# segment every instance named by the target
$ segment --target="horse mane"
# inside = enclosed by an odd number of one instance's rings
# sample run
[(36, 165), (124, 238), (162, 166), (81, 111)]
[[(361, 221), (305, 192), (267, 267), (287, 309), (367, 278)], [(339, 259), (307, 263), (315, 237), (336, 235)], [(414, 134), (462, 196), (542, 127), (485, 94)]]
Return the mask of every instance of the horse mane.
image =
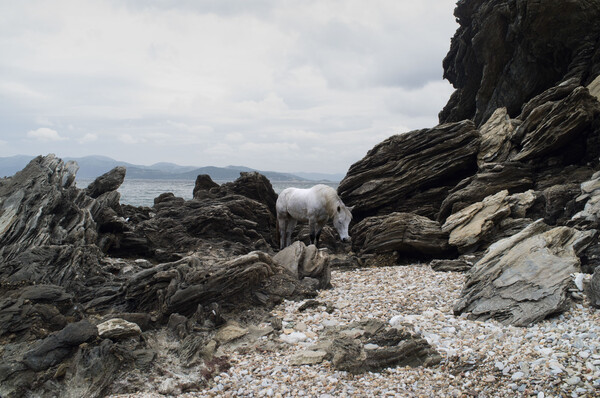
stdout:
[(337, 212), (337, 207), (343, 203), (337, 194), (336, 190), (328, 185), (321, 184), (314, 187), (318, 192), (326, 198), (326, 207), (328, 215), (332, 218)]

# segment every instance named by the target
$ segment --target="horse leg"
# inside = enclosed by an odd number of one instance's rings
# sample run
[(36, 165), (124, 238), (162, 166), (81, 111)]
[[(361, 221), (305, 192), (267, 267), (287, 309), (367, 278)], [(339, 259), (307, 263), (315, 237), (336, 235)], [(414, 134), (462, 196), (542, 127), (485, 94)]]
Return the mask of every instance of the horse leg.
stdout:
[(324, 224), (318, 223), (317, 223), (315, 231), (316, 231), (315, 236), (315, 246), (317, 246), (318, 247), (321, 234)]
[(318, 225), (316, 221), (309, 220), (309, 232), (310, 244), (314, 244), (317, 245), (318, 240), (317, 236), (318, 232)]
[(285, 240), (287, 232), (287, 217), (282, 216), (278, 215), (277, 220), (279, 229), (280, 249), (281, 250), (286, 247), (286, 242)]
[(289, 218), (287, 223), (286, 236), (286, 247), (290, 245), (291, 245), (292, 241), (291, 237), (297, 223), (297, 220), (293, 219), (294, 218)]

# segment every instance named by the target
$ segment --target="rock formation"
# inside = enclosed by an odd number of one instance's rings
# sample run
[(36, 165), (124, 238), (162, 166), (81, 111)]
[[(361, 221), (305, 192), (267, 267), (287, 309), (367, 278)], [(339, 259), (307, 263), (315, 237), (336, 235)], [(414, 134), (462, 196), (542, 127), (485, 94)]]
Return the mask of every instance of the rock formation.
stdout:
[(572, 78), (576, 80), (578, 85), (587, 86), (600, 72), (600, 60), (598, 44), (600, 28), (596, 22), (600, 17), (600, 3), (592, 0), (552, 0), (543, 2), (522, 0), (459, 0), (454, 13), (460, 26), (452, 40), (450, 50), (443, 62), (445, 77), (457, 88), (450, 100), (440, 114), (440, 123), (472, 119), (478, 126), (487, 121), (497, 108), (507, 107), (508, 115), (514, 118), (520, 113), (523, 104), (547, 89)]
[[(439, 115), (439, 126), (392, 136), (370, 150), (364, 158), (353, 164), (337, 190), (345, 203), (354, 207), (352, 255), (339, 254), (350, 249), (325, 228), (322, 241), (337, 255), (298, 242), (275, 256), (277, 242), (274, 205), (277, 197), (269, 181), (258, 173), (243, 173), (237, 181), (218, 186), (207, 176), (198, 176), (191, 201), (165, 193), (156, 198), (151, 208), (120, 205), (118, 189), (126, 170), (116, 167), (82, 190), (73, 185), (78, 166), (52, 156), (38, 157), (14, 176), (0, 179), (0, 397), (64, 395), (98, 397), (111, 393), (130, 392), (153, 377), (161, 377), (174, 362), (158, 354), (165, 349), (174, 351), (177, 364), (192, 376), (184, 387), (165, 380), (156, 390), (171, 395), (200, 388), (209, 378), (230, 366), (221, 348), (234, 349), (282, 328), (282, 319), (272, 318), (267, 309), (283, 300), (317, 296), (318, 289), (330, 286), (330, 267), (340, 263), (348, 266), (394, 264), (411, 259), (434, 259), (430, 266), (441, 271), (467, 271), (467, 282), (453, 310), (473, 318), (526, 326), (567, 309), (570, 304), (571, 274), (594, 273), (584, 291), (592, 306), (598, 306), (600, 141), (600, 0), (459, 0), (455, 12), (459, 25), (444, 63), (444, 75), (457, 89)], [(351, 337), (343, 330), (293, 363), (330, 361), (334, 368), (358, 372), (399, 365), (434, 366), (441, 358), (425, 340), (373, 322), (354, 326), (375, 331)], [(272, 327), (256, 327), (252, 322), (270, 321)]]
[[(357, 253), (397, 251), (396, 262), (415, 255), (419, 250), (400, 243), (407, 239), (402, 231), (412, 231), (416, 214), (423, 217), (420, 241), (436, 242), (437, 247), (449, 246), (464, 255), (473, 255), (475, 264), (457, 311), (476, 311), (473, 316), (494, 317), (516, 324), (524, 325), (564, 309), (569, 300), (564, 290), (568, 279), (564, 275), (552, 294), (545, 292), (545, 309), (535, 316), (516, 315), (518, 304), (505, 304), (512, 309), (501, 307), (491, 296), (503, 297), (503, 291), (493, 289), (498, 272), (514, 272), (520, 265), (498, 259), (515, 257), (514, 251), (496, 252), (502, 239), (513, 239), (537, 219), (548, 231), (568, 226), (573, 235), (597, 236), (595, 187), (600, 164), (600, 33), (600, 1), (584, 1), (460, 0), (454, 12), (460, 25), (444, 63), (444, 75), (457, 89), (439, 115), (441, 124), (431, 129), (414, 131), (394, 136), (377, 145), (361, 160), (352, 165), (338, 189), (344, 202), (356, 206), (354, 224), (350, 232), (354, 238), (353, 248)], [(597, 238), (588, 238), (575, 250), (566, 250), (573, 272), (592, 272), (600, 262), (600, 244)], [(548, 283), (544, 275), (532, 273), (529, 280), (516, 283), (529, 295), (540, 296), (534, 286)], [(463, 260), (445, 249), (450, 258), (432, 264), (441, 269), (470, 268)], [(543, 257), (559, 268), (567, 260), (554, 254)], [(484, 311), (485, 304), (474, 304), (476, 295), (479, 301), (486, 297), (494, 302)], [(489, 261), (490, 251), (494, 252), (494, 266), (484, 266), (482, 257)], [(400, 220), (396, 214), (413, 214)], [(522, 261), (539, 261), (523, 257)]]
[[(116, 168), (97, 179), (84, 190), (73, 185), (78, 165), (50, 156), (35, 158), (25, 169), (11, 177), (0, 180), (0, 340), (4, 348), (0, 351), (0, 395), (10, 397), (27, 395), (50, 396), (62, 395), (68, 389), (70, 394), (94, 397), (105, 395), (122, 372), (140, 372), (158, 354), (146, 342), (135, 337), (142, 333), (159, 333), (167, 325), (178, 338), (185, 338), (195, 328), (210, 336), (226, 317), (256, 306), (268, 308), (286, 298), (315, 297), (319, 283), (306, 283), (275, 262), (271, 256), (275, 230), (274, 215), (270, 207), (276, 200), (269, 181), (252, 172), (233, 183), (210, 189), (193, 200), (187, 201), (168, 193), (160, 195), (151, 209), (120, 205), (117, 189), (124, 180), (124, 168)], [(328, 268), (321, 267), (320, 279), (329, 283)], [(306, 257), (304, 267), (313, 269), (312, 258)], [(321, 254), (321, 265), (328, 263), (327, 254)]]
[(552, 314), (563, 311), (569, 306), (568, 291), (571, 281), (571, 274), (579, 270), (579, 260), (577, 255), (595, 235), (595, 231), (582, 232), (566, 227), (550, 228), (539, 219), (512, 237), (497, 242), (489, 248), (482, 259), (470, 270), (460, 299), (454, 309), (455, 313), (469, 312), (472, 317), (483, 320), (493, 318), (507, 324), (518, 326), (527, 326)]

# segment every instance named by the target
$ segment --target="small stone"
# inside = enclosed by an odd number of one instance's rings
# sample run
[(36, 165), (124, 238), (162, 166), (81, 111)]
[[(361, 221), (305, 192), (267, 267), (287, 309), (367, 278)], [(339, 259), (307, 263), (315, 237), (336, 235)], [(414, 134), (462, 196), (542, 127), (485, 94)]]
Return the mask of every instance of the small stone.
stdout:
[(247, 334), (248, 333), (248, 329), (242, 327), (234, 323), (229, 323), (218, 330), (215, 336), (215, 340), (222, 344), (225, 344), (232, 341), (237, 339)]
[(317, 350), (315, 351), (309, 350), (305, 351), (301, 351), (293, 355), (290, 360), (290, 364), (298, 366), (299, 365), (310, 365), (320, 363), (324, 360), (327, 354), (325, 351)]
[(577, 376), (573, 376), (566, 380), (567, 384), (572, 385), (576, 385), (580, 383), (581, 383), (581, 378)]
[(307, 338), (306, 334), (305, 334), (301, 332), (294, 332), (286, 336), (285, 334), (280, 335), (280, 339), (285, 342), (289, 344), (296, 344), (299, 342), (305, 341)]
[(114, 340), (127, 338), (141, 334), (141, 328), (136, 324), (125, 320), (120, 318), (114, 318), (97, 325), (99, 336), (103, 338), (109, 338)]

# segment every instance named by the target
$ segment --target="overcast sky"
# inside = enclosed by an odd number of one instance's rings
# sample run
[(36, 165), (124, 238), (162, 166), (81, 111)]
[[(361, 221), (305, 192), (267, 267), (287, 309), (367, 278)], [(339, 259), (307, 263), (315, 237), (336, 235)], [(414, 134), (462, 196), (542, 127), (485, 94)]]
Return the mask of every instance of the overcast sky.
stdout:
[(95, 154), (139, 164), (173, 162), (181, 165), (208, 166), (242, 165), (263, 170), (345, 173), (350, 165), (364, 157), (369, 149), (391, 135), (437, 125), (437, 115), (454, 89), (443, 78), (442, 62), (457, 26), (453, 16), (454, 0), (268, 0), (40, 1), (0, 1), (0, 156), (54, 154), (64, 157), (78, 157)]

